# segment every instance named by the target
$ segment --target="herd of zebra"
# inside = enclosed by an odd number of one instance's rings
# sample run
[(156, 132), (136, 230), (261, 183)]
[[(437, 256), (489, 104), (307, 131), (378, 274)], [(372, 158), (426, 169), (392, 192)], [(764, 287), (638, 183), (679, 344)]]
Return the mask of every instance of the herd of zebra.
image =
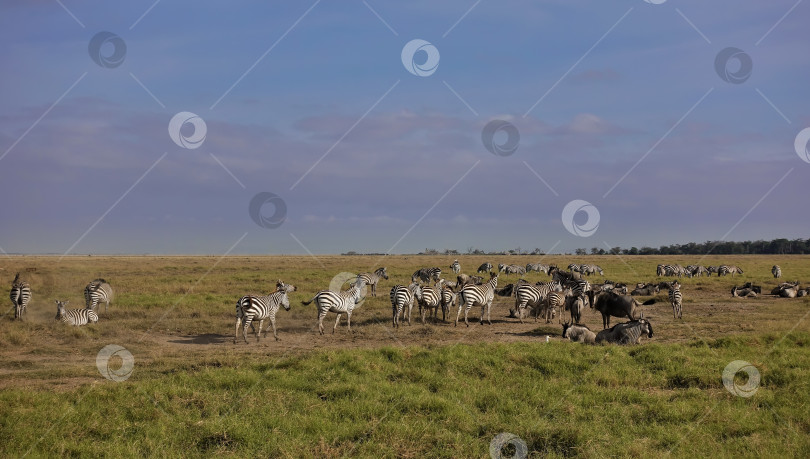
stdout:
[[(731, 265), (710, 266), (706, 267), (698, 265), (687, 265), (686, 267), (676, 264), (672, 265), (668, 264), (659, 264), (656, 269), (656, 276), (663, 276), (692, 277), (710, 276), (715, 273), (719, 276), (724, 276), (731, 274), (733, 278), (735, 274), (744, 274), (743, 270), (737, 266)], [(781, 277), (781, 269), (778, 265), (774, 265), (772, 272), (775, 278)]]
[[(69, 301), (54, 300), (57, 306), (57, 313), (55, 319), (69, 325), (80, 326), (98, 322), (98, 316), (95, 310), (100, 303), (105, 303), (105, 315), (113, 296), (112, 287), (103, 279), (98, 278), (87, 284), (84, 290), (85, 302), (85, 309), (65, 309)], [(12, 282), (10, 297), (15, 309), (15, 319), (21, 319), (27, 315), (27, 307), (32, 297), (32, 291), (29, 283), (21, 279), (19, 272)]]

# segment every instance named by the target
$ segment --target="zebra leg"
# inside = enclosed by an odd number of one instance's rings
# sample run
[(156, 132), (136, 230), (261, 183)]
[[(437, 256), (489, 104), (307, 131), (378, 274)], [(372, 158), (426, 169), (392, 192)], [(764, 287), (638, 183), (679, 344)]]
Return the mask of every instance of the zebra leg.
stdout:
[(491, 313), (492, 301), (488, 302), (486, 307), (487, 311), (487, 321), (489, 325), (492, 325), (491, 320)]
[(273, 334), (276, 341), (279, 341), (278, 334), (277, 336), (277, 331), (275, 321), (275, 319), (271, 317), (270, 320), (269, 318), (273, 330)]
[[(257, 342), (259, 342), (261, 333), (262, 332), (263, 324), (264, 319), (260, 319), (260, 322), (258, 330), (256, 330), (254, 329), (256, 336)], [(265, 338), (266, 336), (266, 329), (265, 331)]]
[(335, 324), (333, 328), (333, 332), (332, 333), (334, 334), (337, 327), (339, 323), (341, 317), (341, 313), (337, 313), (337, 318)]
[(457, 326), (458, 322), (461, 312), (463, 306), (464, 305), (459, 302), (457, 315), (454, 326)]
[(319, 334), (321, 335), (325, 334), (324, 333), (323, 321), (327, 313), (323, 312), (318, 314), (318, 320)]
[(241, 321), (242, 321), (241, 317), (237, 317), (236, 321), (235, 330), (234, 344), (236, 344), (238, 339), (238, 333)]
[(347, 312), (347, 329), (350, 333), (351, 331), (351, 319), (352, 309), (349, 309)]
[(420, 303), (420, 308), (419, 306), (422, 323), (424, 326), (425, 324), (425, 316), (427, 311), (427, 307), (425, 306), (424, 308)]

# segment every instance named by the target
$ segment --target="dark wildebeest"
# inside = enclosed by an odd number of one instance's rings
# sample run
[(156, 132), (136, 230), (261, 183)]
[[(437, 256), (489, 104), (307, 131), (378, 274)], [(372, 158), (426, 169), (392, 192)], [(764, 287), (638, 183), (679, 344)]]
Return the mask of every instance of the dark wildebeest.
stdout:
[(627, 318), (631, 320), (636, 320), (640, 315), (639, 305), (650, 305), (655, 303), (655, 299), (648, 300), (641, 304), (631, 296), (625, 295), (620, 295), (613, 292), (603, 292), (597, 295), (593, 294), (592, 292), (588, 292), (589, 297), (592, 307), (597, 310), (602, 314), (603, 322), (603, 328), (608, 328), (610, 324), (610, 316), (622, 318)]
[(649, 296), (658, 294), (660, 290), (660, 285), (647, 284), (642, 287), (637, 286), (631, 293), (631, 295)]

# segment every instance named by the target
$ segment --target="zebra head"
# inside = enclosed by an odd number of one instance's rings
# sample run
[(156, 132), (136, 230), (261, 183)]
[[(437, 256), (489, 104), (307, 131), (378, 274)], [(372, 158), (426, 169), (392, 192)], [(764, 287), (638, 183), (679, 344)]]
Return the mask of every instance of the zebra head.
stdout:
[(422, 291), (421, 287), (418, 283), (414, 282), (412, 282), (408, 287), (408, 288), (414, 296), (416, 299), (421, 301), (422, 297)]
[(64, 315), (65, 311), (65, 306), (70, 302), (68, 301), (70, 300), (66, 301), (55, 300), (55, 302), (57, 306), (57, 313), (56, 318), (57, 320), (61, 318)]
[(383, 278), (387, 280), (389, 279), (389, 276), (388, 276), (386, 267), (380, 267), (382, 268), (378, 268), (375, 272), (378, 276)]

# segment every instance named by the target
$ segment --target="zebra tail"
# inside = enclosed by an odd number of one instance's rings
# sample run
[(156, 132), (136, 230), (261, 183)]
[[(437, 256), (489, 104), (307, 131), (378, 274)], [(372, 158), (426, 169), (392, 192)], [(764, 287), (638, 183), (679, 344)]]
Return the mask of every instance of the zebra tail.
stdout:
[(318, 296), (317, 293), (314, 297), (307, 301), (302, 301), (301, 303), (304, 305), (308, 305), (312, 303), (317, 297)]

